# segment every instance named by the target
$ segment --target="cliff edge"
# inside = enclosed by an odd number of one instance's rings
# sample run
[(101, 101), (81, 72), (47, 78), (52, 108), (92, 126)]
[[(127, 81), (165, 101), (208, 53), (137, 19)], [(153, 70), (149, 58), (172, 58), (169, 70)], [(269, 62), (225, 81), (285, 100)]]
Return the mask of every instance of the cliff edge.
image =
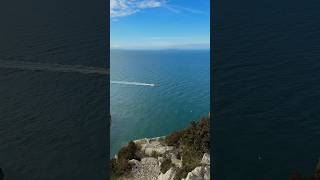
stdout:
[(112, 174), (111, 179), (124, 180), (210, 180), (210, 138), (209, 117), (206, 117), (196, 122), (192, 122), (187, 128), (173, 133), (167, 136), (152, 138), (148, 138), (132, 141), (129, 142), (127, 146), (123, 147), (114, 158), (111, 159), (111, 166)]

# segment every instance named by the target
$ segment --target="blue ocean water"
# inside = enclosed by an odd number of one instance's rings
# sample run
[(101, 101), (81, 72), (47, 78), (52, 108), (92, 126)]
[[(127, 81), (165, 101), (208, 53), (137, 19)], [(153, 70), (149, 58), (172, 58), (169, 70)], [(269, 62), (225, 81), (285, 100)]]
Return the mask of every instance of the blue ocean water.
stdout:
[[(138, 84), (126, 83), (111, 83), (110, 102), (111, 103), (110, 110), (112, 119), (110, 144), (111, 148), (111, 156), (115, 155), (122, 145), (127, 144), (129, 140), (133, 140), (148, 137), (153, 137), (166, 135), (175, 130), (181, 129), (187, 126), (190, 121), (199, 119), (200, 117), (208, 115), (210, 107), (210, 50), (112, 50), (110, 59), (111, 73), (110, 77), (111, 81), (132, 82), (139, 82)], [(154, 84), (155, 86), (142, 85), (141, 83)]]
[(216, 1), (213, 19), (213, 58), (215, 70), (215, 78), (213, 94), (215, 98), (214, 109), (214, 170), (216, 179), (227, 180), (239, 179), (250, 180), (290, 179), (292, 174), (296, 169), (304, 175), (311, 175), (315, 169), (320, 155), (320, 83), (320, 55), (319, 51), (320, 45), (320, 5), (319, 1), (290, 1), (286, 0), (280, 1), (240, 1), (227, 0), (223, 1)]
[(0, 93), (0, 167), (5, 175), (5, 179), (16, 180), (87, 179), (107, 179), (108, 139), (107, 127), (109, 91), (108, 76), (100, 74), (88, 74), (87, 67), (108, 68), (106, 46), (108, 31), (106, 25), (107, 12), (108, 7), (106, 1), (98, 0), (93, 2), (77, 0), (61, 0), (49, 1), (33, 0), (27, 1), (11, 0), (0, 2)]

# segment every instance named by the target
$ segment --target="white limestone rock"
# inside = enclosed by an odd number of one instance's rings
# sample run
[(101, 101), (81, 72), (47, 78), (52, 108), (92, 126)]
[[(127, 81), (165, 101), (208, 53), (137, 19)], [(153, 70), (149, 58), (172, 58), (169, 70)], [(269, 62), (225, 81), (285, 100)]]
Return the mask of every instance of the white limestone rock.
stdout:
[(140, 166), (140, 162), (138, 160), (132, 159), (133, 160), (129, 160), (128, 162), (132, 167), (132, 171), (136, 171), (139, 167)]
[(129, 160), (132, 162), (134, 162), (136, 163), (136, 167), (132, 169), (132, 170), (128, 178), (126, 179), (135, 180), (157, 180), (160, 173), (160, 168), (158, 164), (158, 160), (156, 158), (150, 157), (145, 157), (147, 158), (143, 158), (140, 162), (138, 160), (138, 164), (136, 161)]
[(210, 180), (210, 166), (205, 166), (205, 170), (204, 177), (205, 180)]
[(210, 167), (208, 166), (198, 166), (200, 167), (196, 167), (195, 169), (188, 173), (188, 174), (185, 180), (210, 180)]
[(141, 150), (145, 155), (150, 156), (155, 152), (160, 155), (162, 155), (169, 151), (173, 150), (173, 147), (171, 146), (167, 146), (160, 142), (163, 140), (163, 137), (155, 137), (157, 138), (144, 139), (133, 141), (136, 143), (141, 145)]
[(206, 152), (203, 156), (202, 161), (201, 159), (201, 164), (206, 165), (210, 165), (210, 155), (207, 153)]
[(175, 168), (170, 168), (167, 172), (163, 174), (162, 172), (158, 177), (158, 180), (173, 180), (175, 176), (176, 172), (174, 169)]
[(172, 158), (171, 161), (176, 167), (181, 168), (182, 168), (182, 160), (180, 160), (176, 158)]

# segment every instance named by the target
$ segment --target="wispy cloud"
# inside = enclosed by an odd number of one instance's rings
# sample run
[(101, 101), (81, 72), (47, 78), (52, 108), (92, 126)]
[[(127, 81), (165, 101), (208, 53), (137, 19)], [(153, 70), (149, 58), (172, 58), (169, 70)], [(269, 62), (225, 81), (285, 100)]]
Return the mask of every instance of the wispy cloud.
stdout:
[(110, 3), (110, 16), (113, 17), (118, 17), (127, 16), (138, 12), (142, 9), (153, 8), (157, 8), (162, 6), (166, 4), (166, 1), (164, 0), (111, 0)]
[(175, 5), (165, 4), (163, 7), (171, 11), (171, 12), (178, 13), (187, 12), (195, 14), (207, 14), (207, 12), (191, 8), (179, 6)]
[(174, 5), (168, 3), (168, 0), (111, 0), (110, 3), (110, 12), (111, 18), (113, 18), (127, 16), (134, 14), (142, 10), (142, 9), (159, 8), (161, 7), (166, 9), (174, 13), (181, 13), (186, 12), (196, 14), (207, 14), (207, 12), (191, 8)]

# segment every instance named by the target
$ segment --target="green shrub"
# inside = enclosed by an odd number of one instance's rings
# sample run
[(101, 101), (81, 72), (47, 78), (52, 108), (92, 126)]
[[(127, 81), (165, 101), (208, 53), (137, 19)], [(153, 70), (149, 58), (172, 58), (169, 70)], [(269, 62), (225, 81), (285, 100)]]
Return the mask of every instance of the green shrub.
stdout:
[(190, 167), (194, 168), (200, 165), (201, 160), (203, 155), (203, 153), (202, 153), (198, 151), (197, 151), (191, 147), (187, 147), (187, 146), (183, 148), (181, 156), (182, 156), (182, 165), (185, 166), (192, 166)]
[(182, 168), (179, 168), (176, 173), (174, 180), (181, 180), (182, 178), (186, 178), (187, 174), (193, 170), (197, 167), (200, 166), (201, 158), (202, 160), (203, 153), (199, 152), (195, 150), (191, 147), (185, 146), (182, 150), (181, 154), (182, 160)]
[(320, 179), (313, 175), (314, 176), (304, 177), (298, 172), (296, 172), (292, 175), (291, 180), (320, 180)]
[(171, 159), (166, 159), (161, 163), (160, 170), (162, 173), (166, 173), (171, 167), (174, 167), (173, 162), (172, 164)]
[[(208, 153), (210, 150), (210, 122), (209, 117), (204, 117), (197, 122), (193, 121), (186, 129), (180, 131), (174, 132), (166, 137), (164, 141), (167, 145), (171, 146), (175, 146), (178, 151), (177, 154), (177, 158), (182, 160), (183, 163), (181, 168), (177, 168), (177, 172), (174, 180), (179, 180), (186, 177), (188, 173), (198, 166), (199, 166), (203, 153)], [(111, 178), (114, 179), (125, 174), (131, 170), (131, 167), (127, 160), (135, 159), (140, 160), (140, 158), (136, 156), (136, 152), (142, 149), (140, 145), (130, 141), (127, 146), (121, 149), (118, 154), (118, 159), (111, 159), (111, 170), (112, 174)], [(175, 167), (170, 159), (165, 159), (161, 165), (160, 169), (162, 173), (166, 173), (171, 167)], [(151, 156), (156, 158), (160, 155), (154, 150), (151, 155)]]
[(116, 177), (123, 175), (130, 171), (132, 167), (131, 166), (128, 161), (128, 160), (135, 159), (140, 160), (140, 158), (136, 156), (136, 153), (138, 149), (138, 146), (132, 141), (130, 141), (127, 146), (123, 147), (118, 153), (118, 157), (117, 159), (113, 158), (111, 160), (111, 172), (112, 176), (110, 176), (114, 179), (116, 179)]
[(167, 145), (172, 146), (178, 146), (180, 143), (183, 133), (182, 131), (178, 132), (174, 132), (167, 136), (166, 135), (165, 141)]
[(172, 134), (166, 137), (165, 141), (168, 145), (175, 146), (179, 149), (177, 156), (178, 159), (182, 158), (182, 167), (177, 169), (177, 171), (174, 180), (179, 180), (186, 177), (189, 172), (200, 165), (201, 160), (204, 153), (209, 153), (210, 149), (210, 122), (209, 117), (205, 117), (200, 119), (198, 122), (192, 121), (189, 126), (185, 129), (181, 131), (172, 133)]
[(181, 159), (181, 152), (179, 151), (176, 156), (177, 159)]
[(199, 121), (198, 122), (192, 121), (189, 126), (185, 129), (177, 132), (174, 132), (166, 137), (165, 140), (166, 144), (170, 146), (174, 146), (178, 147), (182, 145), (187, 146), (191, 146), (198, 151), (201, 152), (205, 153), (210, 151), (210, 122), (208, 117), (204, 117)]
[(130, 141), (127, 146), (122, 148), (118, 153), (118, 159), (125, 159), (129, 160), (134, 159), (140, 160), (140, 158), (136, 156), (136, 153), (139, 149), (137, 145), (132, 141)]
[(182, 169), (178, 168), (175, 175), (174, 180), (181, 180), (182, 178), (186, 178), (188, 173), (191, 172), (189, 171), (185, 168), (180, 168)]
[(111, 159), (111, 171), (112, 175), (116, 177), (119, 176), (123, 175), (124, 174), (129, 171), (130, 171), (131, 167), (129, 163), (128, 164), (128, 160), (122, 159), (113, 159), (115, 158)]
[(157, 158), (161, 155), (156, 151), (152, 151), (151, 156), (152, 157)]
[(184, 131), (181, 141), (183, 141), (180, 143), (186, 146), (191, 146), (196, 150), (203, 153), (211, 151), (210, 150), (210, 123), (209, 118), (203, 118), (198, 122), (191, 122), (190, 126), (185, 130)]

